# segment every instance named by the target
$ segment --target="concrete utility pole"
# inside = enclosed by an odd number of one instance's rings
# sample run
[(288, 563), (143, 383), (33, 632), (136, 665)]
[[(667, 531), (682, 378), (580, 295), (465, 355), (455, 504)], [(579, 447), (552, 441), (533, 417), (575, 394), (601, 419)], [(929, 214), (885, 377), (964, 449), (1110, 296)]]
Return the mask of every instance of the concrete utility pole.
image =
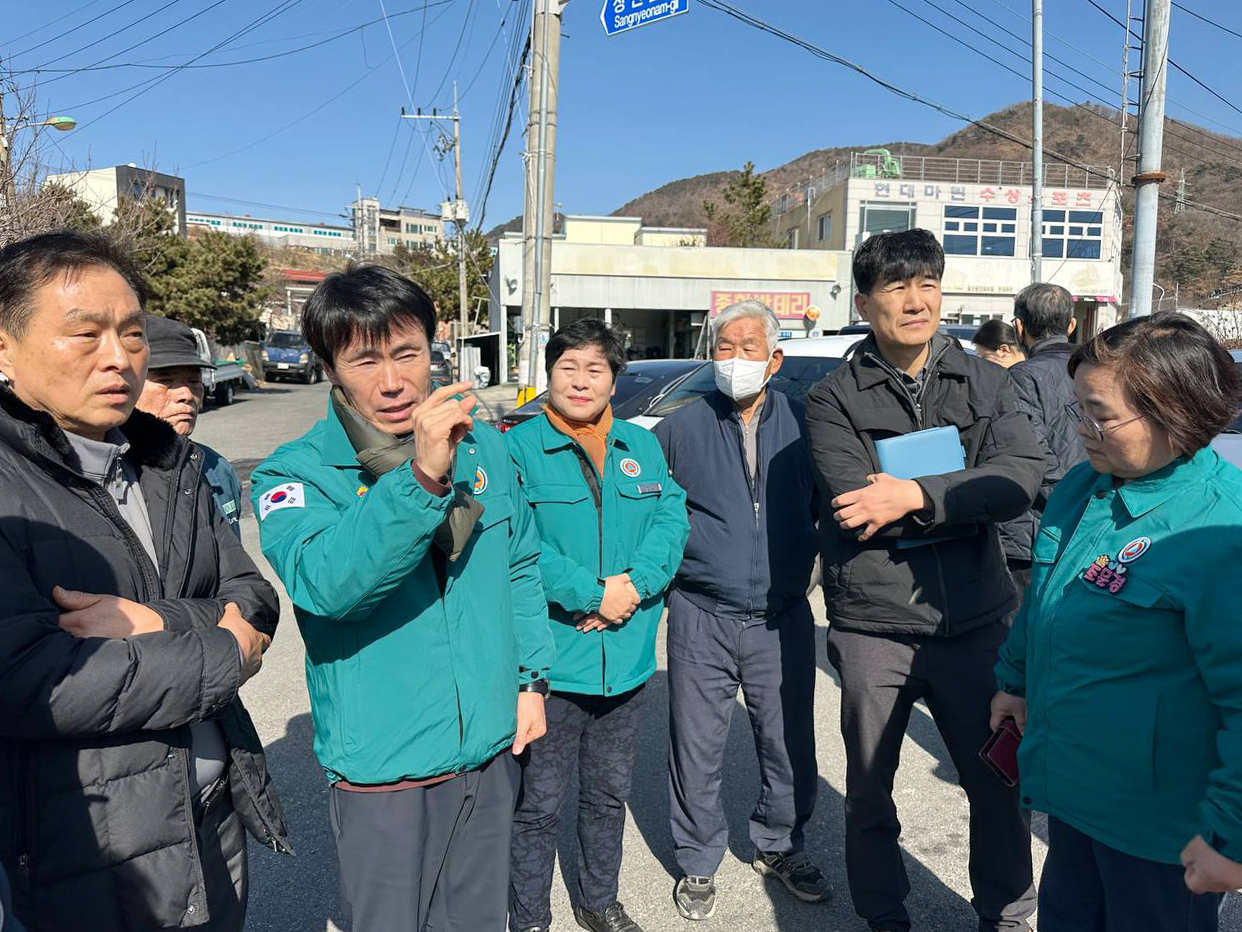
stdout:
[(1161, 167), (1166, 89), (1170, 0), (1147, 0), (1145, 7), (1140, 92), (1138, 171), (1133, 180), (1136, 190), (1130, 306), (1130, 318), (1151, 315), (1160, 184), (1166, 179)]
[(523, 311), (525, 322), (526, 356), (527, 364), (519, 397), (522, 402), (538, 394), (545, 380), (540, 359), (543, 335), (548, 331), (551, 319), (551, 247), (554, 224), (554, 179), (561, 30), (564, 7), (570, 0), (535, 0), (532, 21), (532, 62), (525, 176)]
[(1042, 280), (1042, 220), (1043, 186), (1043, 39), (1042, 0), (1032, 0), (1032, 76), (1033, 142), (1032, 148), (1033, 168), (1033, 192), (1031, 210), (1030, 248), (1031, 282), (1036, 284)]
[[(452, 147), (454, 151), (456, 184), (454, 201), (444, 201), (441, 206), (442, 218), (454, 220), (457, 230), (457, 256), (459, 287), (458, 361), (458, 381), (465, 381), (469, 379), (464, 341), (469, 335), (466, 226), (469, 220), (468, 207), (463, 195), (462, 164), (461, 119), (459, 112), (457, 84), (454, 80), (454, 105), (451, 117), (453, 124), (453, 134)], [(404, 119), (444, 120), (435, 110), (429, 115), (422, 114), (420, 109), (414, 114), (401, 113)]]
[(7, 216), (11, 216), (14, 209), (14, 188), (10, 158), (10, 151), (6, 120), (3, 108), (3, 88), (0, 86), (0, 205)]

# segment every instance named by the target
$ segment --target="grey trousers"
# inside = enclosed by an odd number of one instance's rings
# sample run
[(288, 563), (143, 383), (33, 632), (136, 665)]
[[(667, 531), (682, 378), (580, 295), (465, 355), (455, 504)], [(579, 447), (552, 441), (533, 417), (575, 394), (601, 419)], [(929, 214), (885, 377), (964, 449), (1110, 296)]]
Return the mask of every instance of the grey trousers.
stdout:
[(668, 637), (670, 818), (677, 862), (685, 875), (713, 876), (728, 847), (728, 828), (720, 797), (726, 747), (738, 689), (744, 694), (761, 773), (761, 793), (750, 819), (750, 837), (758, 851), (796, 852), (804, 848), (804, 827), (813, 812), (817, 790), (813, 710), (815, 666), (814, 622), (809, 604), (804, 600), (779, 615), (745, 621), (708, 615), (674, 589), (669, 598)]
[(240, 816), (233, 806), (227, 787), (218, 800), (202, 817), (196, 829), (200, 859), (206, 889), (209, 922), (196, 928), (202, 932), (241, 932), (245, 924), (248, 894), (247, 838)]
[(340, 873), (342, 909), (354, 932), (502, 932), (506, 925), (510, 837), (519, 777), (518, 761), (506, 750), (478, 769), (428, 787), (369, 793), (331, 789), (329, 802), (331, 823), (336, 841)]
[(830, 628), (827, 655), (842, 679), (841, 724), (847, 759), (845, 813), (847, 873), (855, 911), (875, 929), (907, 931), (911, 921), (903, 902), (911, 889), (898, 842), (901, 830), (892, 793), (901, 747), (915, 700), (925, 699), (959, 776), (970, 805), (969, 871), (980, 930), (1024, 930), (1035, 905), (1030, 844), (1029, 814), (1020, 808), (1017, 788), (1007, 787), (977, 756), (989, 736), (989, 703), (996, 690), (993, 666), (1009, 628), (1000, 621), (955, 637), (868, 634)]

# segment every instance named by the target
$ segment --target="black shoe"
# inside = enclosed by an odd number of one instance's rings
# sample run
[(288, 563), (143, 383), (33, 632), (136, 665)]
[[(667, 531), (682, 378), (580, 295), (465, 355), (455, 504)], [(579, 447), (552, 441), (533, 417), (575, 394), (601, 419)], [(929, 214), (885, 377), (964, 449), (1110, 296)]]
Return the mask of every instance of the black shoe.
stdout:
[(713, 877), (685, 876), (677, 881), (674, 891), (674, 900), (679, 913), (688, 920), (696, 921), (708, 919), (714, 912), (716, 904), (716, 888)]
[(764, 852), (756, 851), (752, 866), (760, 875), (773, 877), (781, 881), (791, 894), (805, 902), (819, 902), (827, 900), (831, 897), (832, 891), (819, 868), (802, 853), (788, 854), (776, 852)]
[(623, 905), (619, 901), (614, 903), (601, 912), (594, 912), (577, 905), (574, 906), (574, 916), (580, 926), (590, 932), (644, 932), (628, 915)]
[(550, 927), (536, 926), (531, 926), (527, 927), (521, 927), (514, 931), (516, 932), (550, 932)]

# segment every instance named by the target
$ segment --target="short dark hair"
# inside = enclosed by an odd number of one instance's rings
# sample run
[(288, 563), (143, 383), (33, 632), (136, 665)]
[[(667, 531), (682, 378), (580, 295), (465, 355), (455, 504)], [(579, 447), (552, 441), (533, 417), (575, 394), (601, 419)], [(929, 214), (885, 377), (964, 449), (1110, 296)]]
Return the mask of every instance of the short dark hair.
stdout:
[(853, 257), (852, 272), (858, 293), (868, 294), (878, 287), (924, 275), (939, 280), (943, 277), (945, 261), (943, 249), (932, 233), (923, 229), (911, 229), (900, 232), (873, 234), (858, 247)]
[(1010, 324), (998, 319), (991, 319), (984, 322), (978, 329), (972, 338), (971, 343), (993, 351), (998, 350), (1001, 345), (1008, 345), (1015, 348), (1019, 348), (1019, 341), (1016, 331)]
[(1172, 311), (1130, 320), (1106, 330), (1076, 350), (1067, 365), (1071, 378), (1084, 362), (1113, 369), (1137, 411), (1167, 432), (1176, 450), (1189, 456), (1205, 446), (1237, 417), (1242, 400), (1242, 378), (1228, 351), (1207, 330), (1188, 316)]
[(555, 364), (567, 350), (594, 346), (598, 348), (608, 361), (614, 378), (624, 369), (626, 362), (624, 342), (621, 336), (603, 321), (596, 318), (581, 318), (562, 327), (553, 334), (545, 349), (545, 369), (550, 374)]
[(74, 276), (89, 268), (109, 268), (121, 275), (136, 295), (140, 306), (145, 309), (148, 292), (146, 281), (127, 253), (106, 236), (66, 230), (38, 235), (12, 243), (0, 250), (0, 329), (20, 340), (24, 337), (34, 312), (33, 293), (59, 274)]
[(1040, 340), (1052, 336), (1067, 335), (1073, 315), (1073, 297), (1064, 287), (1048, 283), (1035, 283), (1024, 288), (1015, 298), (1014, 317), (1021, 321), (1025, 331), (1032, 340)]
[(433, 301), (420, 286), (408, 278), (386, 267), (375, 265), (357, 265), (327, 276), (307, 299), (302, 315), (302, 334), (314, 352), (329, 365), (334, 365), (336, 354), (358, 339), (370, 344), (381, 344), (400, 325), (417, 325), (425, 331), (429, 344), (435, 338), (436, 314)]

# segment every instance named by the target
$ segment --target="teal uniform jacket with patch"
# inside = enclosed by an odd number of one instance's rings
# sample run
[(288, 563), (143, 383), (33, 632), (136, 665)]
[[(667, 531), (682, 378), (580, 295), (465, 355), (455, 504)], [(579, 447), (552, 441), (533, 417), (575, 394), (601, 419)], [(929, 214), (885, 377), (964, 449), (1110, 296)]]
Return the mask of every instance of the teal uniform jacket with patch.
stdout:
[(1242, 566), (1242, 474), (1208, 447), (1148, 476), (1114, 487), (1114, 480), (1083, 463), (1066, 474), (1050, 499), (1034, 544), (1031, 585), (996, 668), (999, 688), (1028, 698), (1028, 720), (1019, 752), (1022, 803), (1060, 819), (1111, 848), (1148, 860), (1177, 865), (1182, 848), (1198, 833), (1231, 859), (1242, 862), (1242, 633), (1238, 581)]
[(315, 730), (314, 752), (332, 780), (343, 777), (354, 783), (384, 783), (476, 769), (514, 742), (518, 685), (547, 675), (554, 653), (539, 575), (539, 539), (500, 434), (479, 423), (458, 446), (453, 484), (475, 495), (485, 510), (459, 560), (448, 563), (443, 593), (429, 548), (451, 500), (427, 492), (407, 463), (377, 479), (361, 467), (341, 423), (329, 406), (328, 416), (299, 440), (282, 446), (252, 474), (252, 497), (263, 551), (288, 591), (306, 647), (306, 673)]
[(203, 475), (210, 487), (215, 501), (230, 528), (240, 541), (241, 535), (240, 522), (243, 497), (241, 481), (227, 459), (211, 448), (198, 443), (204, 454)]
[[(553, 691), (615, 696), (641, 685), (656, 671), (655, 641), (669, 583), (680, 564), (689, 532), (685, 493), (671, 477), (659, 443), (650, 431), (616, 419), (608, 436), (602, 477), (579, 443), (559, 432), (542, 414), (505, 434), (543, 543), (540, 567), (557, 652), (550, 679)], [(605, 590), (601, 579), (627, 571), (643, 602), (627, 622), (586, 634), (576, 630), (575, 615), (597, 611)]]

